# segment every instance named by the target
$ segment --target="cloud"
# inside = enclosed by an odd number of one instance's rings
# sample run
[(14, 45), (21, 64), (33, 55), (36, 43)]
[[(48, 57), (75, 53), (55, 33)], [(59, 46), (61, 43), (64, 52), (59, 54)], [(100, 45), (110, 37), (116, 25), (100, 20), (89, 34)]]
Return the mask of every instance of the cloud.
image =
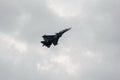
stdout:
[[(119, 1), (117, 0), (112, 1), (104, 0), (90, 0), (92, 1), (84, 0), (55, 0), (57, 1), (51, 0), (10, 0), (12, 1), (6, 0), (1, 0), (0, 3), (0, 61), (0, 79), (3, 80), (25, 80), (23, 79), (30, 80), (87, 80), (119, 80), (120, 68), (119, 57), (120, 47), (119, 43), (120, 39), (119, 26), (120, 26), (119, 21)], [(42, 40), (41, 36), (45, 34), (53, 34), (58, 31), (69, 27), (73, 27), (70, 31), (62, 36), (59, 41), (59, 45), (53, 47), (53, 45), (50, 49), (43, 47), (41, 47), (40, 40)]]

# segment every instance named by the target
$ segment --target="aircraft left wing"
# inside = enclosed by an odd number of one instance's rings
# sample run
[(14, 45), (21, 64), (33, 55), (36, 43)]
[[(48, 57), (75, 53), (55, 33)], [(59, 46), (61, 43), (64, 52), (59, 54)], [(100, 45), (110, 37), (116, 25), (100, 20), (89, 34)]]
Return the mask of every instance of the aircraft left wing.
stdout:
[(58, 43), (58, 39), (60, 38), (58, 38), (54, 40), (53, 43), (55, 45), (59, 44)]

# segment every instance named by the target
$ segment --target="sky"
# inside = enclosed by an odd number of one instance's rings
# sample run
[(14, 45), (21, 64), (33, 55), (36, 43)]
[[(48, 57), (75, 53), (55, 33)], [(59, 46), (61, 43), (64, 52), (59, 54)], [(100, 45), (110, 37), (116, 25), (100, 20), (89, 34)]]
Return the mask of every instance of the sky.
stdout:
[[(120, 27), (120, 1), (118, 0), (0, 0), (0, 80), (120, 80), (120, 31), (119, 33)], [(57, 46), (51, 46), (51, 48), (42, 47), (41, 40), (43, 40), (41, 36), (45, 34), (53, 34), (62, 30), (71, 27), (73, 28), (64, 34), (60, 39)]]

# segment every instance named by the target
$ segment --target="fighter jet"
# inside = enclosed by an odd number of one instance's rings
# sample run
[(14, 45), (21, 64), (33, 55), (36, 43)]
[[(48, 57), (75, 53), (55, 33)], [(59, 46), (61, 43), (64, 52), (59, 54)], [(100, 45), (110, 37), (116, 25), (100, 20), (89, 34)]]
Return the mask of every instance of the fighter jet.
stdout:
[(58, 42), (59, 39), (63, 34), (64, 33), (71, 29), (72, 28), (68, 28), (66, 29), (65, 29), (59, 32), (54, 35), (44, 35), (42, 36), (44, 40), (45, 41), (41, 41), (41, 42), (43, 45), (44, 46), (48, 47), (49, 49), (52, 44), (55, 46), (59, 43)]

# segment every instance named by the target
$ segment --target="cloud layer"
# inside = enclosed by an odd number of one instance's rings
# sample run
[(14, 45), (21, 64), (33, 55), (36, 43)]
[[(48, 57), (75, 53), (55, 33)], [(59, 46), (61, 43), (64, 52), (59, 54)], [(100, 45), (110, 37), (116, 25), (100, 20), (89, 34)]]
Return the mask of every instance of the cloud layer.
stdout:
[[(120, 24), (119, 22), (120, 16), (119, 18), (120, 10), (119, 11), (120, 4), (119, 6), (120, 1), (116, 0), (90, 0), (92, 1), (86, 0), (29, 0), (1, 0), (0, 3), (0, 66), (0, 79), (3, 80), (119, 80), (120, 68), (120, 53), (119, 55), (120, 49), (120, 35), (119, 28)], [(41, 36), (45, 34), (53, 34), (63, 29), (69, 27), (73, 27), (70, 31), (64, 34), (61, 38), (58, 46), (54, 47), (53, 46), (49, 49), (41, 46), (40, 40), (42, 40)]]

